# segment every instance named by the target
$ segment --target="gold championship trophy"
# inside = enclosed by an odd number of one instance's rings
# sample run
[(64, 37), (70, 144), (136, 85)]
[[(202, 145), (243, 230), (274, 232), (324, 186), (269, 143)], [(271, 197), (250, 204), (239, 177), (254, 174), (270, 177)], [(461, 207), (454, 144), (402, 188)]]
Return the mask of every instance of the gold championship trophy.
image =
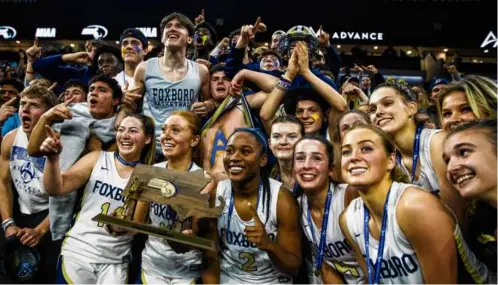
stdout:
[(167, 228), (154, 226), (149, 224), (138, 223), (133, 220), (136, 206), (138, 201), (151, 201), (170, 206), (177, 214), (179, 223), (190, 217), (198, 218), (216, 218), (221, 215), (226, 202), (220, 198), (221, 205), (217, 207), (210, 207), (209, 202), (209, 195), (205, 194), (200, 194), (200, 192), (211, 180), (204, 177), (203, 171), (199, 170), (194, 172), (180, 172), (141, 164), (136, 166), (123, 192), (124, 199), (123, 211), (116, 216), (101, 214), (96, 215), (92, 220), (121, 227), (125, 229), (132, 230), (155, 236), (194, 247), (211, 250), (217, 250), (217, 246), (212, 240), (192, 235), (181, 234), (180, 229), (171, 230)]

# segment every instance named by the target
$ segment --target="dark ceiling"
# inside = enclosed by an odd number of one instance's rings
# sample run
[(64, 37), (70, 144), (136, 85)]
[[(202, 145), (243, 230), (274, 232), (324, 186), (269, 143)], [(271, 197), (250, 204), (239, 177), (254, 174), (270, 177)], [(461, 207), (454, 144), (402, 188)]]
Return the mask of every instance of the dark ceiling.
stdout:
[(212, 1), (200, 0), (141, 0), (137, 1), (121, 0), (87, 0), (83, 1), (61, 0), (0, 0), (0, 26), (6, 25), (15, 26), (21, 38), (30, 38), (34, 36), (33, 27), (56, 27), (60, 35), (72, 35), (86, 25), (97, 24), (106, 26), (110, 30), (109, 39), (117, 39), (120, 31), (127, 27), (138, 26), (158, 26), (162, 17), (173, 11), (185, 13), (193, 19), (204, 8), (208, 22), (216, 25), (217, 19), (223, 19), (224, 25), (215, 27), (221, 35), (225, 36), (232, 30), (238, 28), (243, 24), (251, 24), (260, 15), (270, 31), (258, 37), (262, 40), (268, 40), (272, 31), (279, 29), (285, 30), (296, 24), (311, 25), (316, 29), (322, 24), (325, 30), (334, 31), (383, 32), (385, 43), (400, 45), (444, 46), (477, 48), (491, 30), (496, 34), (497, 22), (497, 0), (354, 0), (340, 1), (296, 0), (288, 1), (276, 0), (272, 1), (266, 0), (237, 1), (223, 0)]

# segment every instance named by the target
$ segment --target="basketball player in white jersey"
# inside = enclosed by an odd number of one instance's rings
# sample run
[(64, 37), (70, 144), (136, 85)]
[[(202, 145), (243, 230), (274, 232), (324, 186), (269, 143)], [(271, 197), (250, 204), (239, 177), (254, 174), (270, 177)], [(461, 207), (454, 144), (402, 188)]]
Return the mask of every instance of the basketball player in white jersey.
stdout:
[(370, 115), (372, 123), (392, 136), (398, 150), (396, 160), (403, 170), (410, 175), (410, 181), (429, 192), (439, 195), (444, 203), (457, 215), (460, 223), (464, 220), (464, 211), (463, 199), (447, 180), (446, 175), (446, 168), (441, 156), (443, 144), (446, 134), (439, 130), (425, 129), (424, 124), (416, 121), (418, 109), (416, 98), (407, 87), (393, 82), (388, 82), (377, 87), (369, 99)]
[[(57, 98), (50, 90), (40, 86), (30, 86), (21, 93), (19, 116), (21, 120), (21, 127), (9, 132), (3, 139), (1, 146), (0, 169), (0, 212), (2, 220), (2, 227), (6, 238), (13, 236), (19, 237), (22, 244), (32, 247), (38, 247), (43, 260), (40, 269), (44, 270), (40, 280), (29, 280), (33, 282), (52, 283), (55, 279), (55, 272), (53, 268), (56, 262), (57, 249), (53, 247), (49, 231), (48, 201), (49, 197), (43, 185), (43, 174), (46, 158), (28, 156), (27, 147), (31, 132), (42, 114), (57, 104)], [(11, 283), (0, 278), (1, 283)], [(14, 190), (18, 201), (14, 201)], [(49, 254), (54, 252), (53, 257)]]
[[(162, 42), (164, 46), (164, 53), (162, 57), (152, 58), (139, 64), (135, 72), (135, 89), (126, 91), (116, 123), (117, 125), (123, 116), (132, 112), (140, 111), (144, 114), (152, 117), (155, 121), (156, 134), (159, 134), (162, 124), (174, 110), (191, 110), (200, 116), (205, 116), (216, 108), (209, 96), (209, 73), (206, 66), (197, 63), (186, 58), (187, 45), (191, 43), (195, 25), (185, 15), (178, 13), (173, 13), (164, 17), (161, 23)], [(156, 139), (157, 146), (156, 153), (161, 154), (160, 144), (158, 135)]]
[(464, 241), (454, 215), (436, 196), (415, 185), (407, 184), (398, 181), (406, 180), (406, 175), (399, 171), (396, 164), (394, 143), (387, 133), (372, 125), (363, 125), (355, 127), (345, 134), (342, 144), (342, 157), (341, 161), (343, 176), (348, 184), (358, 190), (360, 197), (352, 201), (340, 218), (340, 226), (355, 254), (370, 284), (411, 284), (434, 283), (444, 284), (467, 283), (485, 283), (488, 278), (488, 269), (477, 260)]
[[(142, 115), (131, 115), (124, 119), (117, 131), (116, 139), (118, 147), (118, 152), (95, 151), (88, 154), (75, 163), (68, 171), (61, 173), (59, 165), (59, 155), (62, 149), (60, 141), (52, 134), (43, 142), (41, 150), (48, 155), (44, 176), (44, 184), (47, 191), (51, 196), (63, 195), (84, 187), (81, 209), (76, 218), (63, 243), (58, 265), (57, 283), (61, 284), (70, 283), (115, 283), (124, 284), (127, 280), (128, 266), (131, 256), (131, 246), (132, 236), (111, 234), (104, 229), (104, 224), (91, 219), (100, 213), (104, 214), (119, 213), (122, 209), (124, 200), (123, 191), (135, 166), (140, 163), (151, 164), (155, 152), (153, 119)], [(51, 129), (47, 125), (47, 132), (52, 133)]]
[(225, 207), (217, 222), (218, 234), (221, 245), (221, 255), (219, 273), (213, 269), (212, 274), (219, 274), (221, 284), (234, 283), (240, 284), (249, 283), (291, 283), (301, 264), (301, 230), (299, 226), (298, 207), (296, 201), (292, 195), (281, 183), (269, 178), (266, 167), (268, 146), (263, 134), (258, 129), (250, 128), (237, 129), (229, 138), (224, 157), (224, 163), (229, 179), (219, 182), (216, 192), (216, 203), (219, 204), (219, 196), (226, 201)]
[(301, 223), (312, 254), (312, 271), (316, 277), (322, 277), (311, 283), (337, 284), (346, 282), (352, 284), (363, 283), (364, 277), (353, 251), (347, 244), (338, 222), (339, 216), (354, 198), (358, 197), (357, 191), (351, 188), (347, 188), (347, 184), (337, 184), (332, 181), (334, 158), (333, 147), (326, 139), (316, 135), (306, 135), (295, 145), (294, 160), (294, 170), (299, 187), (305, 192), (298, 199), (302, 214)]
[[(202, 269), (202, 250), (182, 247), (175, 243), (155, 236), (149, 235), (142, 254), (141, 274), (136, 284), (192, 284), (201, 277)], [(200, 137), (200, 119), (190, 111), (175, 111), (164, 123), (160, 140), (163, 153), (168, 160), (154, 165), (154, 166), (182, 172), (203, 170), (192, 161), (192, 154), (199, 143)], [(145, 222), (148, 215), (152, 225), (158, 227), (165, 227), (169, 229), (181, 229), (182, 225), (175, 211), (170, 206), (152, 202), (138, 201), (134, 221)]]

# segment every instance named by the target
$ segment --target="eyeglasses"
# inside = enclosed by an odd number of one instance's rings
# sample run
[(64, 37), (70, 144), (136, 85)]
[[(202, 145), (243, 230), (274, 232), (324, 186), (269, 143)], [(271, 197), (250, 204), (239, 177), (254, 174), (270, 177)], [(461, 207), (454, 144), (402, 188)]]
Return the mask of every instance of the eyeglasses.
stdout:
[(440, 92), (441, 89), (439, 88), (436, 88), (432, 89), (433, 94), (434, 93), (436, 93)]

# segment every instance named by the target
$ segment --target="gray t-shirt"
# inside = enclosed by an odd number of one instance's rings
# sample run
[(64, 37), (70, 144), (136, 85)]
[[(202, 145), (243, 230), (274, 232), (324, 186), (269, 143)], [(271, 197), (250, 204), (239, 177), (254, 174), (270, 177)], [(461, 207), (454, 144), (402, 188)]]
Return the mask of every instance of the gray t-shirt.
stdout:
[(161, 152), (161, 147), (159, 139), (161, 132), (161, 128), (165, 121), (173, 111), (180, 110), (190, 110), (191, 105), (195, 102), (199, 101), (199, 93), (201, 86), (201, 80), (198, 66), (195, 62), (187, 59), (187, 72), (182, 80), (171, 82), (165, 79), (161, 72), (159, 65), (159, 58), (152, 58), (147, 61), (147, 65), (145, 73), (145, 93), (143, 105), (143, 114), (152, 117), (155, 123), (156, 152)]
[[(60, 158), (60, 165), (61, 171), (66, 171), (81, 157), (85, 149), (87, 143), (92, 133), (97, 136), (102, 143), (110, 143), (115, 137), (115, 133), (114, 126), (115, 116), (107, 119), (97, 120), (89, 112), (87, 102), (84, 103), (76, 103), (69, 105), (73, 118), (62, 122), (53, 124), (53, 129), (60, 132), (63, 149)], [(62, 239), (69, 228), (71, 224), (74, 208), (77, 196), (77, 190), (66, 195), (57, 197), (51, 196), (49, 198), (50, 229), (53, 240), (57, 240)]]

